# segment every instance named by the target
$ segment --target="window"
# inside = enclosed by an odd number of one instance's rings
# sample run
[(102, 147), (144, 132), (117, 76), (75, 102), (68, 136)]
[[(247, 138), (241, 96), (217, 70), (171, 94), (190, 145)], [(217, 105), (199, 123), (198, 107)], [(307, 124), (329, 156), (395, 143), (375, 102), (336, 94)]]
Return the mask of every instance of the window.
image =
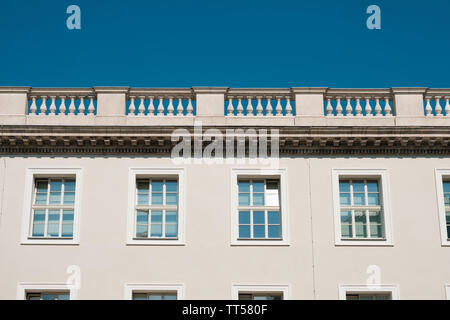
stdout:
[(339, 285), (339, 299), (342, 300), (399, 300), (399, 289), (397, 285), (376, 285), (372, 286), (364, 285)]
[(33, 292), (31, 293), (27, 293), (26, 299), (29, 300), (69, 300), (70, 294), (67, 292), (41, 292), (39, 293)]
[(183, 211), (184, 205), (183, 191), (184, 187), (184, 169), (144, 169), (130, 169), (129, 182), (129, 206), (128, 221), (127, 244), (148, 245), (184, 245), (184, 215)]
[(232, 285), (232, 299), (235, 300), (290, 300), (290, 292), (289, 285)]
[(32, 220), (30, 233), (31, 237), (42, 238), (73, 238), (73, 233), (74, 208), (75, 200), (75, 179), (67, 178), (68, 179), (60, 178), (62, 179), (55, 178), (49, 179), (35, 178), (34, 199), (32, 209)]
[(179, 284), (125, 284), (125, 299), (128, 300), (182, 300), (184, 292), (183, 285)]
[(337, 245), (392, 245), (390, 206), (388, 187), (388, 180), (386, 170), (377, 170), (371, 169), (363, 170), (341, 169), (333, 169), (333, 180), (334, 207), (335, 225), (335, 241)]
[(450, 170), (440, 169), (436, 169), (436, 186), (438, 201), (438, 205), (439, 217), (441, 233), (441, 242), (443, 246), (450, 246)]
[(17, 300), (72, 300), (76, 299), (76, 290), (75, 286), (63, 283), (52, 283), (48, 284), (40, 283), (19, 283), (17, 291)]
[(261, 293), (254, 294), (250, 293), (240, 293), (239, 296), (239, 300), (283, 300), (282, 294), (280, 293), (269, 293), (265, 294)]
[(346, 300), (391, 300), (391, 294), (389, 293), (385, 293), (387, 294), (347, 294), (346, 296)]
[(448, 285), (445, 285), (446, 296), (447, 300), (450, 300), (450, 284), (446, 284)]
[(281, 220), (279, 200), (279, 180), (243, 180), (238, 182), (239, 202), (238, 212), (239, 216), (238, 220), (239, 226), (239, 239), (281, 239)]
[(340, 203), (341, 231), (341, 235), (342, 239), (356, 239), (354, 238), (371, 239), (384, 238), (382, 205), (380, 200), (379, 189), (377, 180), (360, 180), (344, 179), (339, 181)]
[(231, 191), (232, 199), (232, 209), (231, 216), (232, 228), (231, 232), (232, 239), (231, 241), (232, 245), (288, 245), (288, 233), (287, 194), (286, 169), (275, 170), (269, 169), (234, 169), (231, 174), (232, 182), (232, 187)]
[(133, 300), (177, 300), (177, 293), (175, 292), (156, 292), (138, 293), (133, 292)]
[(158, 179), (138, 179), (136, 183), (137, 187), (136, 206), (136, 238), (177, 238), (178, 234), (178, 181), (174, 180)]
[(24, 215), (22, 237), (22, 244), (79, 244), (79, 232), (78, 227), (81, 192), (81, 169), (28, 169), (26, 177)]

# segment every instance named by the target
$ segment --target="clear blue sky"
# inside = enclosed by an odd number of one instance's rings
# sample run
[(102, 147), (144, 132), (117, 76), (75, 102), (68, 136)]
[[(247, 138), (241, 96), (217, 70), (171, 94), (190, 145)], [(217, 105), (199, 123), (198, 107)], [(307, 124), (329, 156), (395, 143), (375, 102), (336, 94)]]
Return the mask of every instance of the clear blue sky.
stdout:
[[(305, 86), (348, 87), (378, 87), (409, 86), (450, 87), (450, 0), (444, 0), (369, 0), (260, 0), (256, 1), (182, 0), (145, 1), (141, 0), (54, 0), (0, 1), (0, 86), (67, 87), (113, 86), (158, 87), (224, 86), (235, 87), (282, 87)], [(71, 31), (66, 28), (66, 9), (71, 3), (81, 7), (81, 30)], [(381, 30), (367, 30), (366, 25), (366, 9), (371, 3), (381, 7)]]

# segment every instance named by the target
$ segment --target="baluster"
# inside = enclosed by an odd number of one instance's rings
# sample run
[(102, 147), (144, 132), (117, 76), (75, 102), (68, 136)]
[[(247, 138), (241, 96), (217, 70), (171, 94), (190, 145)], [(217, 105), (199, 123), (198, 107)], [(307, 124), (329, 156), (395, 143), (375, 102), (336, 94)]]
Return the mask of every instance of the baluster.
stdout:
[(134, 96), (130, 96), (130, 102), (128, 115), (130, 116), (134, 116), (135, 114), (135, 98)]
[(247, 116), (252, 116), (254, 115), (253, 113), (252, 98), (253, 97), (249, 96), (247, 98), (248, 103), (246, 108)]
[(163, 102), (164, 98), (165, 97), (162, 96), (158, 97), (159, 101), (159, 103), (157, 109), (157, 116), (164, 116), (164, 109)]
[(145, 108), (144, 102), (145, 100), (145, 96), (139, 96), (140, 102), (138, 109), (138, 116), (144, 116)]
[(56, 103), (55, 105), (56, 96), (50, 96), (51, 100), (51, 102), (49, 110), (49, 115), (53, 115), (54, 116), (56, 112)]
[(34, 95), (32, 98), (31, 96), (32, 102), (30, 108), (30, 113), (28, 114), (32, 115), (36, 115), (37, 109), (36, 101), (36, 97)]
[(154, 115), (155, 110), (154, 105), (154, 98), (153, 96), (149, 96), (149, 100), (148, 113), (149, 116), (154, 116), (155, 114)]
[(285, 110), (286, 112), (286, 116), (292, 116), (292, 107), (290, 101), (291, 98), (290, 97), (286, 97), (286, 106)]
[(271, 98), (272, 97), (268, 96), (265, 98), (267, 99), (266, 112), (266, 116), (273, 116), (273, 110), (271, 102)]
[(345, 114), (346, 116), (350, 116), (354, 115), (352, 113), (353, 110), (351, 104), (351, 97), (347, 97), (346, 99), (347, 101), (347, 105), (345, 110)]
[(435, 106), (435, 110), (436, 116), (442, 117), (440, 116), (442, 116), (442, 106), (440, 105), (440, 101), (441, 97), (437, 96), (435, 98), (436, 105)]
[(74, 115), (75, 113), (76, 108), (75, 105), (75, 98), (74, 96), (70, 96), (71, 102), (69, 106), (69, 115)]
[(85, 112), (84, 97), (80, 97), (80, 103), (78, 109), (78, 115), (84, 115)]
[(227, 116), (233, 116), (234, 110), (233, 104), (232, 103), (233, 97), (228, 97), (228, 100), (229, 104), (228, 102), (227, 112)]
[(95, 111), (94, 98), (95, 97), (92, 96), (88, 97), (90, 101), (89, 103), (88, 110), (88, 116), (93, 116)]
[(183, 104), (182, 106), (183, 97), (179, 97), (178, 99), (177, 114), (175, 115), (179, 116), (183, 116)]
[(449, 116), (450, 110), (450, 106), (449, 101), (450, 97), (445, 97), (445, 107), (444, 112), (445, 110), (445, 116)]
[(375, 98), (376, 103), (375, 108), (375, 116), (381, 116), (382, 109), (380, 103), (380, 98), (378, 97)]
[(257, 116), (263, 116), (263, 109), (261, 101), (262, 100), (262, 96), (258, 96), (256, 97), (257, 99), (257, 105), (256, 110)]
[(277, 101), (276, 110), (275, 108), (276, 114), (276, 116), (282, 116), (282, 110), (281, 101), (281, 97), (277, 96), (279, 97), (276, 97)]
[(365, 99), (366, 103), (365, 110), (366, 116), (371, 117), (373, 116), (372, 112), (372, 108), (370, 104), (370, 97), (366, 97)]
[(40, 111), (39, 115), (45, 115), (47, 110), (47, 108), (46, 104), (47, 98), (46, 96), (42, 96), (42, 103), (40, 107)]
[(59, 114), (64, 115), (65, 115), (66, 111), (65, 101), (66, 97), (65, 96), (61, 96), (60, 99), (61, 99), (61, 103), (59, 107)]
[(430, 97), (426, 97), (426, 105), (425, 110), (426, 116), (431, 116), (432, 108), (430, 102), (431, 97), (430, 99)]
[(242, 97), (237, 97), (238, 101), (237, 110), (237, 115), (239, 116), (243, 116), (243, 112)]
[(385, 116), (392, 116), (392, 111), (389, 101), (389, 97), (385, 97), (385, 107), (384, 112), (385, 110)]
[(356, 98), (356, 103), (355, 112), (357, 117), (359, 117), (363, 116), (362, 113), (362, 108), (360, 104), (360, 97), (356, 97), (355, 100)]
[(167, 110), (167, 116), (173, 116), (174, 114), (173, 97), (169, 97), (169, 102)]
[(190, 96), (188, 99), (188, 104), (186, 110), (187, 114), (185, 115), (189, 116), (193, 116), (193, 111), (194, 111), (192, 102), (192, 98)]
[(332, 116), (333, 109), (332, 106), (331, 102), (331, 98), (327, 98), (326, 116)]
[(343, 115), (343, 109), (341, 101), (341, 97), (336, 97), (337, 102), (336, 109), (336, 115), (342, 117)]

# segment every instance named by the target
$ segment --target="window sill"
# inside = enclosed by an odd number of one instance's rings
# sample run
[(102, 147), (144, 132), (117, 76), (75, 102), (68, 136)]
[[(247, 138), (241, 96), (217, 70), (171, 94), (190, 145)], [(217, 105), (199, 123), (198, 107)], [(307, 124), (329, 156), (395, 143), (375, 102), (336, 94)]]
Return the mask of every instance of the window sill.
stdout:
[(244, 240), (236, 239), (231, 241), (231, 246), (290, 246), (289, 242), (287, 240), (277, 239), (246, 239)]
[(393, 247), (394, 245), (392, 241), (391, 240), (381, 239), (347, 239), (343, 240), (341, 239), (335, 241), (335, 246), (380, 246)]
[(178, 239), (142, 239), (135, 238), (131, 239), (128, 239), (127, 243), (125, 244), (128, 246), (184, 246), (185, 244), (184, 240)]
[(78, 239), (70, 238), (66, 239), (58, 238), (27, 238), (26, 240), (22, 240), (20, 244), (23, 245), (79, 245), (79, 241)]

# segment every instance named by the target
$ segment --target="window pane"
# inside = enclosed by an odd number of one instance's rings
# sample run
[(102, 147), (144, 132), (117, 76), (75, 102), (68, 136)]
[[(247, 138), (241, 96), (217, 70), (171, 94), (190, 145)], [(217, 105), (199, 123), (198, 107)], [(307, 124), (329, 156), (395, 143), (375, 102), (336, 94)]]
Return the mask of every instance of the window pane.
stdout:
[(268, 224), (280, 224), (280, 212), (278, 211), (269, 211), (268, 214)]
[(250, 186), (249, 182), (238, 182), (238, 192), (241, 193), (249, 193), (250, 191)]
[(163, 194), (161, 193), (156, 193), (152, 192), (152, 205), (163, 205)]
[(150, 294), (149, 296), (149, 300), (162, 300), (162, 295), (158, 294)]
[(70, 205), (74, 204), (75, 200), (75, 192), (64, 192), (64, 196), (63, 203), (66, 205)]
[(368, 205), (379, 205), (379, 197), (378, 193), (369, 193), (368, 196)]
[(253, 237), (256, 238), (265, 238), (265, 226), (263, 225), (257, 225), (253, 227)]
[(166, 224), (165, 231), (165, 237), (177, 237), (177, 224)]
[(254, 181), (253, 184), (253, 191), (254, 193), (258, 192), (259, 193), (263, 193), (264, 191), (264, 181)]
[(154, 237), (161, 237), (162, 235), (162, 225), (160, 224), (153, 224), (152, 222), (151, 229), (151, 236)]
[(138, 193), (138, 205), (148, 205), (149, 203), (149, 194), (147, 193)]
[(250, 212), (246, 211), (240, 211), (239, 214), (239, 224), (250, 224)]
[(65, 192), (75, 192), (75, 180), (65, 180), (65, 184), (64, 186)]
[(36, 184), (37, 192), (43, 193), (47, 193), (48, 183), (48, 181), (46, 180), (39, 180), (41, 181), (37, 181)]
[(365, 194), (363, 193), (354, 193), (353, 198), (354, 205), (365, 205)]
[(249, 206), (250, 204), (250, 194), (248, 193), (240, 193), (239, 196), (239, 205), (244, 206)]
[(177, 221), (177, 211), (167, 211), (166, 214), (166, 223), (176, 223)]
[(443, 182), (443, 185), (444, 193), (450, 193), (450, 182)]
[(60, 204), (61, 200), (61, 192), (52, 192), (51, 190), (49, 200), (50, 205), (51, 204)]
[(266, 188), (268, 190), (278, 190), (279, 188), (279, 186), (278, 181), (267, 181)]
[(166, 184), (166, 192), (170, 192), (177, 193), (178, 191), (178, 182), (176, 181), (167, 181)]
[(69, 300), (69, 295), (67, 294), (59, 294), (58, 296), (58, 300)]
[(32, 236), (39, 237), (40, 237), (44, 236), (45, 222), (45, 210), (35, 210), (34, 212), (34, 216), (33, 227)]
[(372, 211), (370, 212), (369, 213), (369, 219), (370, 223), (375, 223), (380, 224), (382, 223), (381, 214), (379, 211)]
[(147, 300), (147, 294), (141, 293), (133, 293), (133, 300)]
[(445, 205), (450, 205), (450, 193), (445, 193), (444, 195), (444, 199)]
[(62, 180), (50, 180), (50, 191), (57, 192), (61, 192), (62, 184)]
[(349, 193), (350, 191), (350, 183), (347, 181), (340, 181), (339, 184), (339, 191), (342, 192)]
[(341, 234), (343, 238), (351, 238), (353, 237), (352, 230), (352, 225), (350, 224), (341, 224)]
[(39, 205), (46, 204), (47, 198), (47, 193), (37, 193), (36, 195), (36, 199), (35, 204), (41, 204)]
[(268, 228), (268, 237), (271, 238), (280, 238), (281, 236), (280, 230), (280, 226), (278, 225), (269, 225)]
[(177, 300), (177, 298), (176, 294), (168, 294), (164, 295), (164, 300)]
[(254, 193), (253, 196), (253, 205), (256, 206), (264, 206), (264, 193)]
[(58, 210), (49, 210), (48, 219), (47, 235), (50, 236), (59, 236), (59, 227), (60, 215), (60, 211)]
[(47, 293), (43, 294), (42, 300), (56, 300), (56, 295), (54, 294)]
[(356, 237), (367, 237), (366, 221), (366, 217), (365, 212), (357, 211), (355, 213), (355, 229)]
[(351, 225), (352, 221), (351, 211), (341, 211), (341, 223), (350, 223)]
[(383, 225), (375, 225), (371, 224), (370, 227), (370, 236), (374, 238), (381, 238), (383, 237), (382, 226)]
[(364, 181), (353, 181), (353, 192), (356, 193), (363, 193), (365, 192), (364, 187)]
[(340, 205), (349, 205), (351, 204), (350, 197), (350, 193), (341, 193), (340, 196)]
[(177, 205), (178, 196), (177, 193), (167, 193), (166, 196), (166, 205)]
[(136, 228), (136, 237), (145, 238), (148, 236), (148, 225), (137, 225)]
[(263, 211), (254, 211), (253, 214), (253, 224), (265, 224), (265, 212)]
[(151, 222), (154, 223), (162, 223), (162, 211), (157, 211), (153, 210), (151, 213)]
[(152, 181), (152, 192), (156, 192), (161, 193), (163, 192), (163, 182), (161, 181)]
[(72, 237), (73, 235), (73, 228), (74, 212), (71, 210), (63, 210), (63, 216), (62, 235), (64, 237)]
[(250, 226), (248, 225), (240, 225), (239, 228), (239, 238), (250, 238)]
[(377, 193), (379, 192), (378, 187), (378, 182), (376, 181), (367, 181), (367, 191), (370, 193)]

